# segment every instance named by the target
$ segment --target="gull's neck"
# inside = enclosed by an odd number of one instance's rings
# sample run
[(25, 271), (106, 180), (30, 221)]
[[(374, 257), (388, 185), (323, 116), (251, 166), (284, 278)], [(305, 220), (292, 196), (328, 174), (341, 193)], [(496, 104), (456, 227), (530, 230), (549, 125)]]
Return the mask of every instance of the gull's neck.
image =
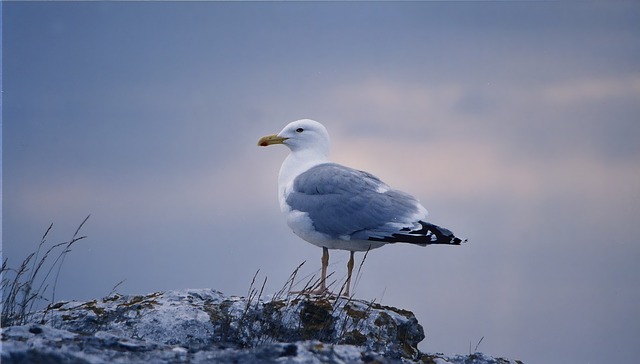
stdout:
[(301, 150), (292, 151), (283, 162), (279, 173), (278, 184), (280, 204), (283, 211), (289, 209), (284, 200), (287, 193), (292, 187), (293, 181), (298, 175), (315, 166), (320, 164), (329, 162), (327, 153), (312, 149), (305, 149)]

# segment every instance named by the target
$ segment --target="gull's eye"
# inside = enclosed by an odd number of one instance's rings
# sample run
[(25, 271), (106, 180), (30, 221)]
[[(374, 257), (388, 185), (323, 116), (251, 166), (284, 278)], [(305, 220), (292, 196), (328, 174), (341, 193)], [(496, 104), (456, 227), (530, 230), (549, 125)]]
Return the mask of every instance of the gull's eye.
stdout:
[(297, 133), (301, 133), (305, 130), (302, 128), (297, 128), (296, 131)]

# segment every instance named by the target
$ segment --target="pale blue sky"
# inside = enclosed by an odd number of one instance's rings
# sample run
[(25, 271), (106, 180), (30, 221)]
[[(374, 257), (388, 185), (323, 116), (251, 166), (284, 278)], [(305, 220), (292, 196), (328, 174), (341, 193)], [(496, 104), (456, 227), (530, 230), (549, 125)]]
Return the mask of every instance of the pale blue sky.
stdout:
[[(52, 243), (68, 239), (85, 215), (92, 214), (83, 232), (88, 236), (66, 259), (57, 293), (59, 299), (90, 299), (106, 295), (122, 279), (119, 292), (137, 294), (169, 289), (211, 287), (233, 295), (245, 295), (256, 269), (268, 277), (267, 292), (278, 291), (294, 268), (305, 259), (304, 274), (319, 274), (321, 250), (300, 240), (287, 229), (276, 198), (277, 173), (287, 149), (256, 147), (258, 137), (277, 132), (292, 119), (313, 118), (325, 124), (333, 138), (333, 160), (370, 172), (419, 198), (431, 213), (431, 220), (471, 240), (464, 247), (387, 246), (369, 253), (355, 296), (414, 311), (428, 334), (421, 350), (463, 354), (484, 335), (480, 351), (536, 363), (633, 362), (640, 354), (639, 262), (640, 170), (640, 5), (632, 2), (247, 2), (56, 2), (3, 2), (3, 254), (14, 265), (35, 249), (44, 230), (53, 221)], [(337, 278), (344, 278), (347, 253), (337, 252), (330, 257)]]

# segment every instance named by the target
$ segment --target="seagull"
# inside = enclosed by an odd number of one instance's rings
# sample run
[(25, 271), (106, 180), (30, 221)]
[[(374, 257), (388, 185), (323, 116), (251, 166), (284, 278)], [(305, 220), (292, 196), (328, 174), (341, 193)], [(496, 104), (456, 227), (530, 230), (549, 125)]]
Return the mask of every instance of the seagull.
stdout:
[(277, 134), (265, 136), (259, 139), (258, 145), (264, 147), (281, 143), (290, 149), (290, 153), (283, 162), (278, 176), (278, 197), (281, 210), (286, 216), (287, 224), (295, 234), (304, 240), (323, 249), (321, 275), (319, 289), (311, 293), (324, 294), (328, 292), (326, 285), (329, 249), (346, 250), (350, 252), (346, 285), (343, 295), (348, 297), (354, 262), (354, 252), (366, 252), (391, 243), (406, 243), (424, 246), (433, 244), (460, 245), (464, 241), (456, 236), (449, 230), (426, 221), (427, 211), (416, 198), (404, 192), (392, 188), (372, 174), (329, 161), (330, 139), (327, 130), (321, 123), (307, 118), (289, 123)]

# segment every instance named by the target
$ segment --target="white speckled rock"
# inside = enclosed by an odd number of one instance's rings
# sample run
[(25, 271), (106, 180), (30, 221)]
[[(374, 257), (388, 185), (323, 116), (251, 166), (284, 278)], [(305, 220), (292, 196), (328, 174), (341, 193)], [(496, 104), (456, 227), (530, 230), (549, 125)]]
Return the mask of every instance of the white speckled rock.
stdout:
[[(237, 362), (320, 363), (391, 362), (466, 363), (470, 357), (449, 357), (420, 353), (416, 346), (424, 337), (423, 330), (411, 312), (368, 302), (343, 298), (298, 295), (269, 300), (248, 299), (240, 297), (227, 297), (217, 291), (206, 289), (191, 289), (137, 296), (114, 296), (86, 302), (60, 302), (52, 305), (44, 315), (43, 325), (9, 327), (2, 330), (2, 363), (44, 362), (59, 363), (174, 363)], [(481, 354), (474, 354), (473, 363), (510, 363), (505, 360), (486, 357)]]

